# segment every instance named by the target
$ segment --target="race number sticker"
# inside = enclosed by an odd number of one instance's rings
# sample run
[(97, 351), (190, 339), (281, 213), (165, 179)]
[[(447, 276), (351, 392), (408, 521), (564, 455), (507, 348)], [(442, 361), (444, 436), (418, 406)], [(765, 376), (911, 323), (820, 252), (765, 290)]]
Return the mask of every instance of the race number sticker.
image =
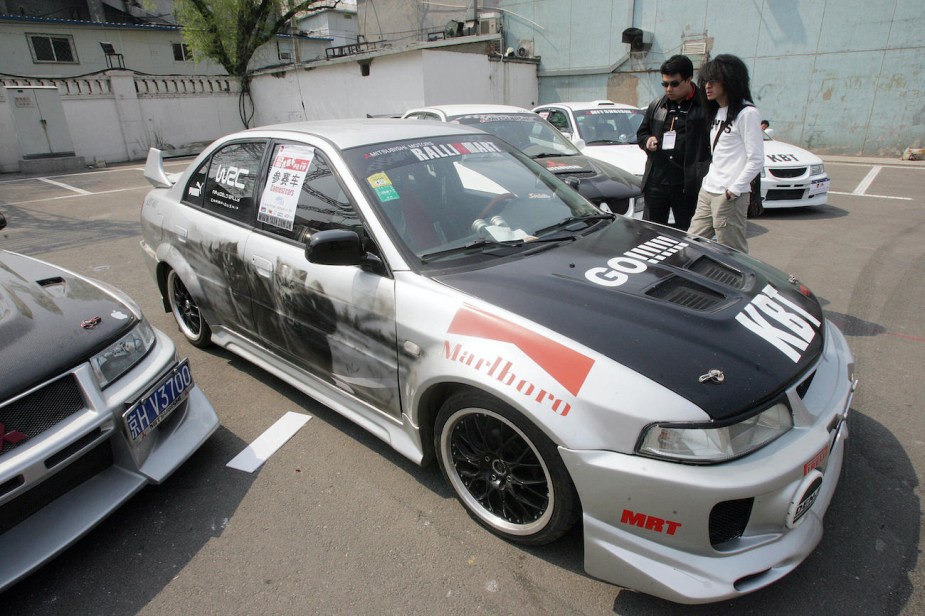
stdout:
[(306, 175), (314, 156), (314, 148), (303, 145), (283, 145), (278, 148), (276, 156), (269, 171), (269, 176), (260, 201), (257, 220), (287, 230), (292, 230), (301, 189)]
[(395, 189), (389, 177), (383, 172), (379, 172), (368, 177), (367, 181), (373, 189), (380, 201), (381, 202), (387, 202), (401, 198)]

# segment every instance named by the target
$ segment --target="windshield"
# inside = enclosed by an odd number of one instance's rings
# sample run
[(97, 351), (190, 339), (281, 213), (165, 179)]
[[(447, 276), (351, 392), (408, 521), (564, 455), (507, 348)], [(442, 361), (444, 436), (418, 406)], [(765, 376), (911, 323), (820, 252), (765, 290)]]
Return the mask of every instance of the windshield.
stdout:
[(344, 156), (377, 213), (398, 245), (425, 263), (470, 257), (486, 258), (509, 254), (536, 242), (543, 242), (584, 229), (600, 220), (601, 212), (548, 171), (494, 136), (482, 134), (433, 138), (423, 141), (399, 141), (350, 149), (344, 152)]
[(637, 143), (637, 131), (644, 117), (644, 112), (638, 109), (600, 108), (601, 109), (578, 110), (574, 111), (579, 135), (588, 145), (624, 145)]
[(529, 156), (535, 158), (555, 156), (571, 156), (580, 154), (576, 147), (564, 137), (550, 124), (532, 112), (506, 114), (479, 114), (450, 117), (449, 121), (467, 125), (471, 125), (500, 137)]

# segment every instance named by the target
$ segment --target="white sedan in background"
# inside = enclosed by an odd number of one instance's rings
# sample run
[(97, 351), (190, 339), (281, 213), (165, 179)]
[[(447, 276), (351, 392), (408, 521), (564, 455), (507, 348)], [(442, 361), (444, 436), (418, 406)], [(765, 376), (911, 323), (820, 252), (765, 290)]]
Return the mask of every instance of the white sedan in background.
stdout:
[(577, 146), (585, 156), (609, 163), (641, 178), (644, 172), (646, 161), (645, 152), (638, 147), (636, 139), (637, 130), (644, 116), (644, 110), (634, 106), (620, 104), (607, 100), (585, 102), (566, 102), (546, 104), (532, 110), (557, 128)]
[(821, 159), (807, 150), (774, 139), (765, 132), (764, 139), (764, 148), (765, 160), (761, 183), (763, 203), (764, 209), (826, 205), (830, 182)]

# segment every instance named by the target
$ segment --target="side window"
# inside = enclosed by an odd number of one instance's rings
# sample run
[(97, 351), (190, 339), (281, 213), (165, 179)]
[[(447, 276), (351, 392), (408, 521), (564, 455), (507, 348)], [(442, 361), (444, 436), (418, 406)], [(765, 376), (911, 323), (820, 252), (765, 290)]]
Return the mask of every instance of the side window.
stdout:
[(209, 211), (246, 224), (252, 224), (254, 217), (254, 194), (258, 171), (266, 146), (265, 141), (255, 142), (234, 143), (224, 147), (213, 154), (202, 197), (202, 206)]
[(345, 229), (357, 231), (363, 238), (362, 221), (324, 155), (310, 146), (301, 144), (280, 144), (275, 147), (267, 180), (260, 202), (257, 218), (266, 230), (303, 243), (313, 232), (330, 229)]
[(561, 131), (571, 132), (571, 129), (569, 125), (568, 119), (565, 113), (559, 110), (550, 110), (547, 118), (547, 121)]
[(210, 160), (206, 159), (192, 175), (184, 190), (183, 197), (183, 202), (193, 205), (201, 207), (203, 202), (202, 195), (209, 167)]

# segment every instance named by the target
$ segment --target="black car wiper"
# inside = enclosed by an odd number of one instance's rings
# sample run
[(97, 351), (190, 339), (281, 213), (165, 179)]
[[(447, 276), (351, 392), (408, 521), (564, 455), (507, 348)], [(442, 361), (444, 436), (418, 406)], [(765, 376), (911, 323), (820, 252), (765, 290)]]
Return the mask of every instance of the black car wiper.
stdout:
[(615, 145), (625, 145), (629, 143), (629, 142), (622, 141), (609, 139), (596, 139), (598, 140), (587, 141), (585, 145), (594, 145), (598, 144)]
[(420, 257), (423, 263), (427, 263), (449, 256), (479, 251), (487, 247), (520, 247), (526, 242), (522, 239), (503, 241), (499, 241), (482, 239), (478, 239), (461, 246), (425, 254)]
[(555, 224), (539, 230), (535, 232), (535, 235), (540, 236), (544, 234), (558, 229), (567, 227), (573, 224), (581, 222), (586, 223), (588, 227), (594, 222), (604, 220), (608, 220), (612, 221), (616, 218), (616, 214), (606, 213), (584, 216), (571, 216), (564, 219)]

